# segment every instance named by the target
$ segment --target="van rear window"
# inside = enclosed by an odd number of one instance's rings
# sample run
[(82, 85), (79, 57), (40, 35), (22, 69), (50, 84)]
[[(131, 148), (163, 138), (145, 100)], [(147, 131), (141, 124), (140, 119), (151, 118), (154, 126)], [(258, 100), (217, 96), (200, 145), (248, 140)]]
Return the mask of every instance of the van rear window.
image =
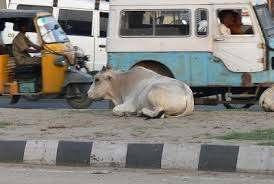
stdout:
[(121, 25), (120, 32), (121, 36), (153, 36), (157, 37), (166, 36), (190, 36), (191, 11), (187, 9), (183, 10), (162, 10), (150, 11), (152, 10), (144, 11), (123, 11), (121, 14)]
[(29, 5), (19, 4), (17, 7), (18, 10), (39, 10), (44, 11), (50, 13), (54, 12), (53, 11), (53, 8), (49, 6), (43, 6)]

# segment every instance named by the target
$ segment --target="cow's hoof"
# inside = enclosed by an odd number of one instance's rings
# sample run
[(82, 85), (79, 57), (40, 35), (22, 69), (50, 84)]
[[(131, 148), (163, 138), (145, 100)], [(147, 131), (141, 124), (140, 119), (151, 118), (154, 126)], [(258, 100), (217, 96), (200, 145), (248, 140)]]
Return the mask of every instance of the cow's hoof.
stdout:
[(259, 102), (260, 107), (264, 109), (264, 111), (269, 112), (274, 112), (274, 85), (273, 87), (268, 89), (265, 91), (264, 92), (261, 96)]
[(113, 115), (116, 116), (122, 117), (125, 116), (125, 113), (119, 110), (118, 107), (115, 107), (113, 110)]

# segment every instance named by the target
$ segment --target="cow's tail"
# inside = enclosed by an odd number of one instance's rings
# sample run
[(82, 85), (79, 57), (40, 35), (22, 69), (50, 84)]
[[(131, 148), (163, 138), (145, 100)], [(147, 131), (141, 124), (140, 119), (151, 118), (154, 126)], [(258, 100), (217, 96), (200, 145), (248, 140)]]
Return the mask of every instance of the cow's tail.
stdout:
[(186, 106), (185, 113), (184, 111), (183, 116), (186, 116), (191, 115), (194, 111), (194, 98), (192, 90), (187, 86), (184, 88), (186, 88), (186, 92), (185, 96)]

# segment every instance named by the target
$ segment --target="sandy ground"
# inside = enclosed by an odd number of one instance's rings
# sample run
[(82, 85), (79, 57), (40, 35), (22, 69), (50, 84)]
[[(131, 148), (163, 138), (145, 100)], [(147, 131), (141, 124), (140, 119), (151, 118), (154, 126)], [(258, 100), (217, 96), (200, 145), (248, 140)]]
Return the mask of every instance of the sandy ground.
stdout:
[[(168, 119), (146, 120), (142, 118), (132, 117), (125, 117), (121, 118), (112, 116), (111, 111), (79, 110), (61, 110), (21, 109), (0, 109), (0, 125), (4, 123), (10, 123), (10, 125), (0, 129), (0, 139), (47, 139), (70, 140), (83, 140), (106, 141), (129, 142), (148, 142), (171, 143), (222, 143), (235, 144), (235, 141), (228, 141), (216, 140), (213, 136), (223, 135), (235, 131), (240, 131), (244, 132), (257, 129), (274, 128), (274, 113), (243, 111), (197, 111), (191, 116), (178, 118)], [(236, 142), (240, 144), (254, 144), (251, 142)]]
[[(274, 113), (243, 111), (196, 111), (192, 116), (168, 119), (146, 120), (142, 118), (132, 117), (125, 117), (121, 118), (112, 116), (111, 111), (79, 110), (71, 110), (67, 109), (61, 110), (21, 109), (0, 109), (0, 125), (4, 123), (10, 123), (10, 125), (0, 129), (0, 139), (47, 139), (70, 140), (83, 140), (106, 141), (131, 142), (151, 142), (174, 143), (222, 143), (224, 142), (213, 137), (235, 131), (242, 131), (244, 132), (257, 129), (274, 128)], [(227, 141), (224, 143), (236, 143), (233, 141)], [(246, 144), (253, 142), (244, 142)]]

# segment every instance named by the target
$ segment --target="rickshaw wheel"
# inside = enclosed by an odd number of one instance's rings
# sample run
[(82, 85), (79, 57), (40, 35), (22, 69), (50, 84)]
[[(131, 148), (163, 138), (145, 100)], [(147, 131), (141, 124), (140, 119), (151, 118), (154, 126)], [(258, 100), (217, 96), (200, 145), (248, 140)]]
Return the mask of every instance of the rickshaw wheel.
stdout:
[(72, 108), (77, 109), (87, 109), (92, 104), (92, 100), (88, 98), (87, 92), (88, 92), (90, 85), (86, 84), (71, 84), (71, 85), (67, 87), (67, 94), (71, 94), (75, 95), (74, 97), (66, 98), (67, 102)]
[(224, 103), (223, 105), (228, 109), (247, 109), (254, 105), (255, 104), (236, 104)]

